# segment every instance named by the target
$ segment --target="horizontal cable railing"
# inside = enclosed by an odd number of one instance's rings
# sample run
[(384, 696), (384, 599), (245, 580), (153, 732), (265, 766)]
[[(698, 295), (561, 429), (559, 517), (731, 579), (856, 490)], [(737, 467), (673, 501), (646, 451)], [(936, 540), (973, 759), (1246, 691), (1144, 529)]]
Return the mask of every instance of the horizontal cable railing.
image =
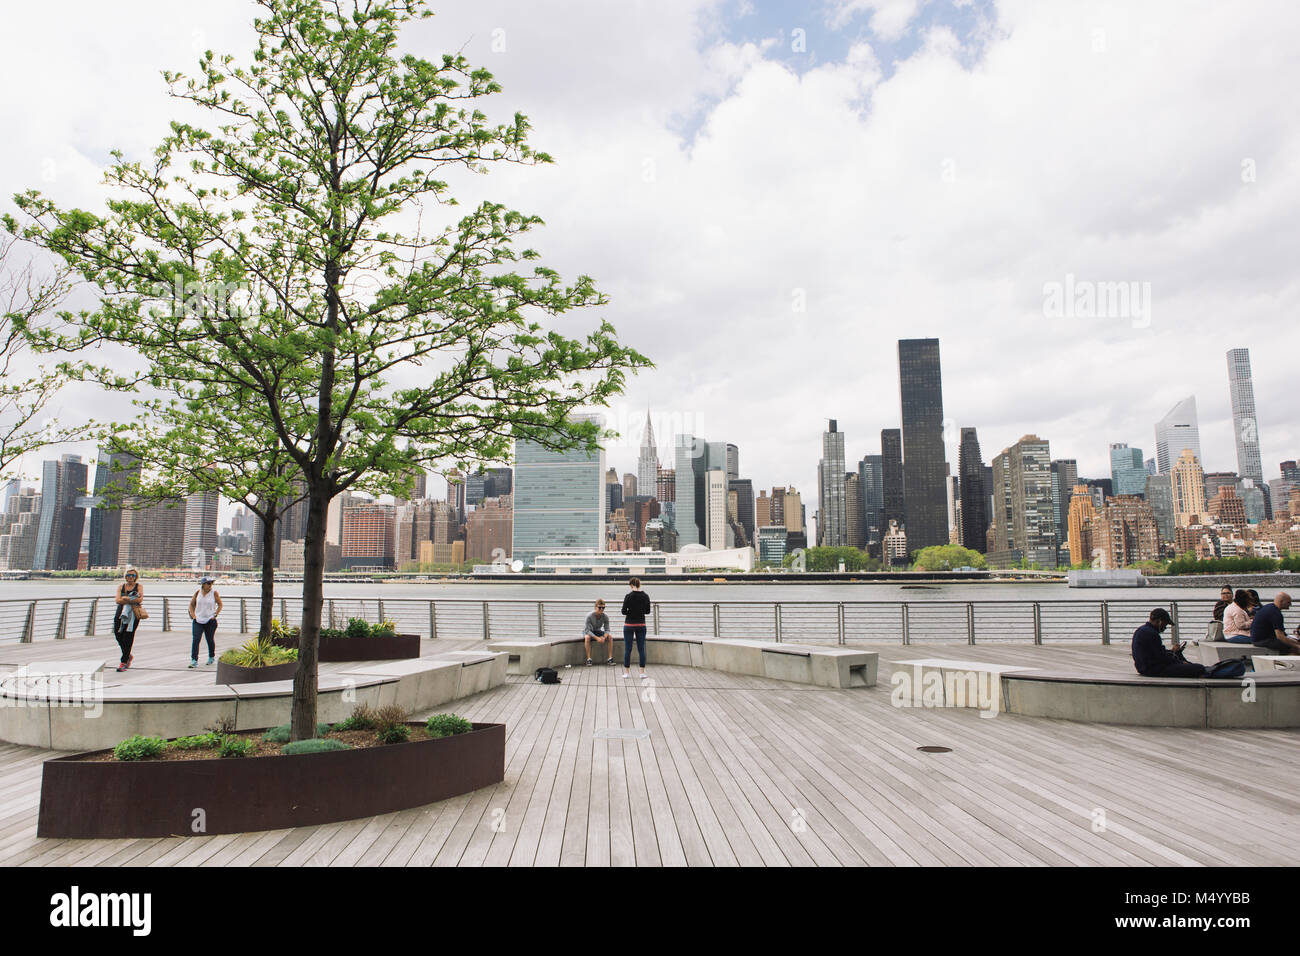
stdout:
[[(834, 601), (667, 601), (654, 604), (648, 626), (652, 633), (813, 643), (889, 642), (903, 644), (1010, 641), (1119, 643), (1127, 641), (1156, 605), (1169, 609), (1183, 639), (1200, 639), (1213, 611), (1214, 600), (1069, 599), (1042, 600)], [(352, 617), (369, 622), (395, 621), (398, 631), (433, 638), (510, 640), (580, 636), (593, 602), (572, 600), (553, 601), (334, 597), (322, 601), (321, 626), (345, 628)], [(116, 606), (112, 597), (0, 599), (0, 643), (25, 643), (112, 634)], [(145, 599), (149, 617), (141, 627), (166, 631), (185, 629), (190, 598), (182, 596), (153, 596)], [(260, 597), (228, 597), (219, 620), (222, 633), (255, 633), (260, 619)], [(302, 598), (275, 598), (271, 614), (292, 626), (302, 619)], [(617, 602), (607, 608), (617, 637), (621, 623)]]

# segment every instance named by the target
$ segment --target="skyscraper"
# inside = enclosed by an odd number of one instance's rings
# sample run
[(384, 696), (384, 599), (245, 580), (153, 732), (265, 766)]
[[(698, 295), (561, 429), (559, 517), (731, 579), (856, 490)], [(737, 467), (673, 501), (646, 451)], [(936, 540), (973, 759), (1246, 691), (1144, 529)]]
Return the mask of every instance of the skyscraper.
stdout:
[(122, 515), (121, 507), (123, 498), (132, 491), (140, 473), (140, 461), (132, 455), (121, 453), (111, 453), (101, 448), (95, 470), (93, 497), (90, 503), (89, 567), (117, 567)]
[(728, 481), (733, 480), (739, 477), (738, 464), (738, 446), (729, 442), (726, 446), (726, 476)]
[(186, 518), (186, 499), (178, 499), (147, 505), (139, 499), (129, 498), (123, 505), (119, 550), (119, 565), (133, 565), (139, 568), (179, 568), (185, 565), (184, 545)]
[(1092, 525), (1095, 514), (1093, 499), (1088, 493), (1086, 486), (1075, 486), (1072, 491), (1067, 517), (1068, 533), (1068, 546), (1070, 563), (1075, 566), (1090, 564), (1092, 557)]
[(1197, 523), (1206, 516), (1206, 508), (1204, 478), (1200, 462), (1190, 449), (1184, 448), (1171, 470), (1171, 485), (1175, 523), (1176, 527), (1186, 527), (1190, 524)]
[(728, 486), (729, 494), (734, 493), (736, 497), (737, 520), (744, 532), (746, 541), (752, 546), (755, 541), (755, 503), (752, 480), (736, 478), (729, 481)]
[(1053, 505), (1053, 512), (1056, 526), (1058, 543), (1068, 542), (1068, 518), (1071, 500), (1074, 489), (1079, 483), (1077, 459), (1058, 459), (1051, 462)]
[(675, 527), (679, 549), (691, 544), (702, 544), (705, 537), (700, 527), (703, 523), (704, 502), (696, 497), (702, 498), (702, 486), (697, 497), (697, 484), (702, 485), (704, 458), (707, 454), (705, 443), (690, 435), (678, 435), (675, 444), (674, 492), (675, 504)]
[[(192, 493), (186, 500), (183, 543), (184, 559), (192, 567), (205, 569), (212, 566), (213, 552), (217, 545), (219, 496), (215, 490)], [(302, 511), (305, 516), (306, 510), (305, 504)]]
[(1045, 568), (1055, 568), (1058, 560), (1057, 540), (1053, 508), (1050, 451), (1048, 442), (1035, 435), (1026, 435), (995, 458), (993, 463), (995, 496), (994, 526), (998, 550), (1020, 552), (1026, 560)]
[(860, 475), (855, 472), (844, 473), (845, 503), (845, 544), (851, 547), (862, 549), (866, 547), (863, 512), (863, 499)]
[(881, 557), (880, 548), (886, 526), (884, 521), (883, 476), (883, 460), (881, 455), (867, 455), (861, 459), (858, 470), (863, 504), (863, 530), (866, 542), (866, 548), (873, 557)]
[(1197, 460), (1201, 461), (1201, 453), (1195, 395), (1182, 399), (1155, 425), (1157, 471), (1162, 474), (1168, 474), (1184, 449), (1189, 449)]
[(1174, 541), (1175, 531), (1171, 476), (1167, 475), (1148, 475), (1145, 490), (1145, 498), (1151, 507), (1158, 531), (1160, 541), (1162, 545)]
[(902, 524), (904, 520), (904, 477), (902, 455), (902, 434), (900, 429), (883, 429), (881, 433), (881, 460), (883, 513), (881, 522), (882, 540), (891, 520)]
[(1145, 488), (1146, 471), (1143, 460), (1143, 452), (1141, 448), (1131, 448), (1125, 443), (1111, 443), (1110, 448), (1111, 478), (1114, 495), (1143, 495)]
[(77, 502), (86, 495), (87, 466), (78, 455), (64, 455), (61, 459), (43, 462), (41, 500), (32, 568), (36, 570), (73, 570), (77, 568), (86, 511)]
[(949, 540), (945, 487), (946, 468), (943, 435), (943, 412), (939, 339), (906, 339), (898, 341), (898, 351), (901, 407), (905, 527), (908, 546), (913, 552), (932, 545), (947, 544)]
[(838, 431), (836, 420), (830, 419), (828, 430), (822, 435), (822, 458), (819, 467), (819, 515), (818, 538), (823, 546), (832, 547), (845, 546), (847, 542), (844, 448), (844, 434)]
[(1249, 353), (1248, 348), (1235, 348), (1227, 351), (1227, 360), (1232, 412), (1239, 474), (1243, 478), (1252, 478), (1256, 487), (1264, 487), (1255, 403)]
[(560, 549), (602, 549), (606, 538), (604, 496), (605, 453), (602, 447), (593, 452), (581, 447), (562, 452), (551, 451), (533, 442), (522, 440), (515, 443), (513, 538), (512, 557), (530, 567), (537, 555)]
[(659, 465), (649, 410), (647, 409), (645, 428), (638, 456), (637, 475), (637, 488), (642, 494), (651, 495), (656, 494)]
[(976, 428), (961, 428), (959, 452), (959, 486), (962, 524), (961, 541), (964, 547), (983, 553), (986, 551), (986, 537), (990, 519), (987, 505), (988, 497), (985, 485), (985, 467), (983, 463)]

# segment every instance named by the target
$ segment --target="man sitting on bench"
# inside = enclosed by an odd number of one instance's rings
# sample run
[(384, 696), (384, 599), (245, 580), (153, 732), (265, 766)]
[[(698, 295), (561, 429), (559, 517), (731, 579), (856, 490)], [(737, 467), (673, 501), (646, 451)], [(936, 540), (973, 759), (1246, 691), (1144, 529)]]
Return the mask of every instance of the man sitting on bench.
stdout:
[(1257, 609), (1251, 620), (1250, 635), (1254, 646), (1270, 650), (1279, 655), (1293, 655), (1300, 654), (1300, 641), (1287, 635), (1282, 612), (1289, 609), (1291, 605), (1291, 596), (1285, 592), (1279, 592), (1272, 602), (1263, 604)]
[(1207, 676), (1207, 670), (1203, 665), (1187, 661), (1181, 654), (1183, 645), (1175, 641), (1169, 650), (1164, 647), (1161, 634), (1172, 622), (1169, 612), (1162, 608), (1156, 608), (1151, 611), (1148, 622), (1136, 629), (1132, 641), (1132, 654), (1138, 674), (1150, 677), (1182, 677), (1201, 678)]
[(605, 610), (605, 601), (597, 600), (595, 604), (595, 610), (587, 616), (584, 627), (584, 643), (586, 654), (585, 666), (590, 666), (594, 663), (591, 656), (591, 643), (593, 639), (599, 644), (604, 644), (606, 648), (606, 665), (614, 665), (614, 659), (612, 653), (612, 636), (610, 632), (610, 622)]

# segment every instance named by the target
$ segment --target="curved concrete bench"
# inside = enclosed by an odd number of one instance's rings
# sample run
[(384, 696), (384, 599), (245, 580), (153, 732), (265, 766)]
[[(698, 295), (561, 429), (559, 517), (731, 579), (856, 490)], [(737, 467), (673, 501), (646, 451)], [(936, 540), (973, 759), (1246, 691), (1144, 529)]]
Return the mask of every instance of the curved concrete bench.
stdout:
[[(876, 685), (878, 653), (849, 648), (791, 644), (739, 639), (710, 639), (681, 635), (648, 635), (646, 639), (647, 663), (699, 667), (726, 672), (806, 683), (835, 688), (868, 687)], [(488, 648), (508, 655), (507, 673), (531, 675), (540, 667), (576, 666), (586, 662), (583, 638), (565, 638), (556, 640), (501, 641), (489, 642)], [(621, 665), (623, 640), (615, 639), (615, 660)], [(593, 641), (593, 654), (599, 653)]]
[(1002, 709), (1007, 713), (1094, 723), (1168, 727), (1223, 728), (1300, 728), (1300, 674), (1259, 672), (1235, 679), (1150, 678), (1130, 675), (1030, 670), (1002, 675)]
[[(135, 734), (172, 738), (201, 732), (221, 722), (232, 721), (235, 729), (255, 729), (287, 722), (292, 706), (292, 680), (230, 685), (203, 684), (105, 687), (100, 679), (73, 687), (58, 681), (44, 683), (14, 675), (0, 676), (0, 741), (39, 747), (74, 751), (106, 749)], [(398, 704), (415, 713), (505, 683), (506, 655), (478, 651), (443, 653), (437, 657), (386, 661), (318, 676), (318, 719), (323, 722), (342, 721), (359, 703), (375, 707)]]

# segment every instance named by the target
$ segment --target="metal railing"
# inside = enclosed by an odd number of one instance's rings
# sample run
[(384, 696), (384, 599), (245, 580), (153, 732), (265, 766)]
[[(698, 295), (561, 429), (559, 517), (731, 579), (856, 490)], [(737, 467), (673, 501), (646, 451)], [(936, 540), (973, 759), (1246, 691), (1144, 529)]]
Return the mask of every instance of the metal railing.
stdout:
[[(1187, 629), (1185, 637), (1197, 640), (1212, 615), (1213, 599), (1096, 599), (923, 601), (669, 601), (653, 604), (651, 633), (750, 638), (805, 643), (887, 642), (891, 643), (1031, 641), (1036, 644), (1064, 641), (1125, 642), (1156, 606), (1164, 606)], [(426, 638), (519, 639), (579, 634), (593, 602), (584, 600), (497, 600), (335, 597), (324, 600), (322, 626), (344, 627), (352, 616), (374, 623), (391, 618), (402, 633), (417, 633)], [(0, 599), (0, 643), (71, 639), (79, 636), (110, 635), (116, 607), (112, 597)], [(157, 596), (146, 600), (151, 617), (140, 626), (165, 631), (184, 629), (189, 597)], [(220, 628), (227, 633), (255, 629), (260, 616), (260, 597), (226, 598)], [(301, 598), (276, 597), (273, 615), (291, 624), (301, 619)], [(619, 622), (611, 615), (617, 636)]]

